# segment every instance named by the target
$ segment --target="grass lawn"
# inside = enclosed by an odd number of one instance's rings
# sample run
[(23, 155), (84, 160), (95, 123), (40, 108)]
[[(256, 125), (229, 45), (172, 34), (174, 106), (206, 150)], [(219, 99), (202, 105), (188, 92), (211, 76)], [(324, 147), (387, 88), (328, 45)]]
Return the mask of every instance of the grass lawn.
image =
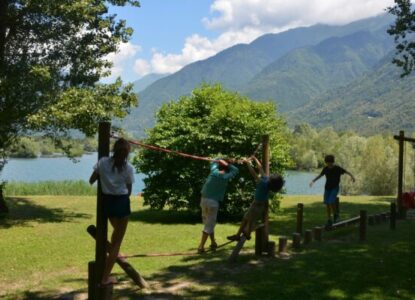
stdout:
[[(368, 228), (368, 242), (359, 244), (357, 228), (353, 227), (323, 234), (324, 242), (314, 242), (301, 251), (293, 252), (287, 257), (254, 257), (254, 241), (248, 241), (236, 264), (230, 266), (226, 261), (231, 251), (231, 246), (220, 249), (215, 253), (187, 256), (141, 257), (128, 260), (150, 282), (150, 289), (141, 291), (135, 289), (117, 266), (114, 271), (121, 281), (115, 288), (115, 299), (415, 299), (415, 241), (414, 236), (415, 220), (398, 221), (396, 232), (390, 230), (387, 223)], [(7, 198), (12, 213), (6, 218), (0, 219), (0, 299), (85, 299), (87, 287), (87, 263), (94, 258), (94, 242), (86, 232), (86, 226), (95, 223), (95, 196), (25, 196)], [(179, 212), (144, 210), (135, 196), (132, 204), (133, 212), (122, 250), (125, 254), (137, 254), (192, 251), (197, 246), (201, 230), (200, 217)], [(305, 229), (324, 224), (325, 216), (320, 196), (286, 196), (282, 202), (282, 213), (270, 215), (271, 240), (277, 241), (278, 235), (291, 235), (295, 228), (296, 204), (302, 201), (305, 205)], [(357, 215), (360, 209), (367, 209), (369, 214), (389, 210), (389, 197), (341, 197), (342, 218)], [(218, 243), (224, 243), (226, 236), (235, 232), (238, 224), (220, 222), (216, 229)]]

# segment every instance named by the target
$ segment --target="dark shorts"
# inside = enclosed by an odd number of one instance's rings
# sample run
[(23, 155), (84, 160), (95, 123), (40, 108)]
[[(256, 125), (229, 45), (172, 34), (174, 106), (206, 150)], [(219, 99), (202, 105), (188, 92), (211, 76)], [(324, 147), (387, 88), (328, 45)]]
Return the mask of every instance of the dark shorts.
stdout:
[(124, 218), (130, 215), (131, 213), (130, 204), (130, 200), (128, 195), (113, 195), (103, 194), (104, 208), (105, 213), (108, 218)]
[(329, 205), (335, 204), (336, 199), (339, 192), (339, 187), (335, 187), (337, 188), (329, 189), (325, 189), (324, 196), (324, 204)]

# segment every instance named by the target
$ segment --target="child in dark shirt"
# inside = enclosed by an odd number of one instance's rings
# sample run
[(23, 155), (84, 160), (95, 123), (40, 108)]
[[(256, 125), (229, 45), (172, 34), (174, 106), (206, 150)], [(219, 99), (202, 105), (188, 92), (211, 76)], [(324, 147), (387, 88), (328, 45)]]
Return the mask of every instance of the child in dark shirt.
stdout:
[[(322, 170), (320, 174), (310, 182), (310, 187), (319, 179), (323, 176), (326, 176), (326, 181), (324, 195), (324, 203), (326, 206), (326, 208), (328, 219), (326, 227), (331, 227), (331, 225), (339, 220), (339, 217), (335, 209), (335, 203), (337, 196), (339, 192), (339, 187), (341, 175), (346, 174), (350, 176), (353, 182), (355, 182), (355, 178), (352, 174), (341, 167), (335, 164), (335, 157), (332, 155), (326, 155), (325, 160), (326, 166)], [(330, 217), (333, 213), (334, 220)]]

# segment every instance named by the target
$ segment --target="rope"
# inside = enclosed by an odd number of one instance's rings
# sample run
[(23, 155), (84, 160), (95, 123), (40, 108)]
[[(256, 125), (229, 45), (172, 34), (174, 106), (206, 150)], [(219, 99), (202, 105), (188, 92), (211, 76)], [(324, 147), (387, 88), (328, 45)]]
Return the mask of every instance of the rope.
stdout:
[[(214, 159), (207, 157), (198, 156), (185, 153), (178, 151), (160, 147), (152, 145), (149, 145), (137, 140), (132, 140), (124, 139), (131, 144), (145, 148), (150, 150), (162, 152), (166, 153), (175, 154), (179, 156), (196, 160), (206, 161), (213, 162), (218, 162), (219, 160)], [(261, 143), (257, 145), (257, 146), (251, 157), (255, 156), (261, 145)], [(238, 159), (240, 160), (235, 160), (235, 163), (239, 164), (243, 164), (245, 159)], [(110, 137), (115, 139), (119, 139), (120, 137), (114, 134), (110, 134)]]

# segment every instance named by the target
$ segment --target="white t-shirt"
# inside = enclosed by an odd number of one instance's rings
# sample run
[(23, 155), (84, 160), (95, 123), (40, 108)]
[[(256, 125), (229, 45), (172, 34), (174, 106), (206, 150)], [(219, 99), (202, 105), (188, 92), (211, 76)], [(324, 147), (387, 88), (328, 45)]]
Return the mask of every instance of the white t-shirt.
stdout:
[(128, 161), (120, 173), (116, 167), (113, 170), (113, 162), (112, 158), (108, 157), (102, 157), (94, 167), (95, 172), (99, 174), (101, 185), (102, 191), (104, 194), (119, 195), (124, 195), (128, 194), (128, 190), (125, 184), (132, 184), (134, 181), (134, 170), (132, 165)]

